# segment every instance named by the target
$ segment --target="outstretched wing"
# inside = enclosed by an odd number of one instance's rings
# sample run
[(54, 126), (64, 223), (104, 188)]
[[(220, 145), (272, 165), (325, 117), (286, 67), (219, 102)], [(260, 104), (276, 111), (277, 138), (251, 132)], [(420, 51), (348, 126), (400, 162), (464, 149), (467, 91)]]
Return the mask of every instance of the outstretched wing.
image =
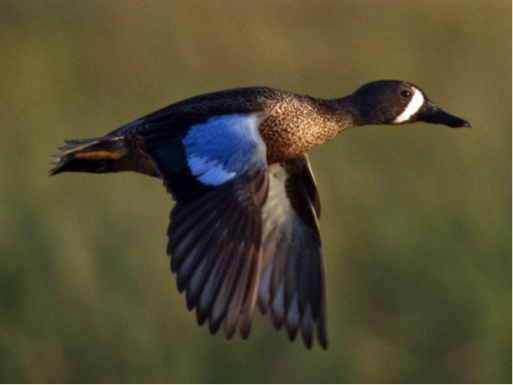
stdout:
[(262, 314), (270, 310), (274, 325), (278, 330), (284, 325), (290, 339), (294, 340), (299, 329), (306, 347), (311, 347), (314, 333), (323, 348), (327, 348), (325, 276), (318, 222), (320, 214), (320, 203), (314, 178), (306, 154), (291, 160), (269, 166), (269, 191), (267, 200), (262, 210), (264, 223), (263, 242), (264, 259), (259, 292), (258, 304)]
[(248, 336), (257, 295), (261, 266), (261, 253), (262, 227), (261, 208), (267, 196), (268, 188), (268, 176), (265, 147), (258, 133), (259, 123), (267, 116), (263, 113), (241, 113), (221, 115), (188, 122), (185, 116), (180, 119), (180, 130), (170, 130), (167, 125), (150, 124), (145, 131), (139, 133), (145, 141), (145, 150), (154, 161), (168, 191), (174, 196), (176, 203), (171, 212), (168, 233), (169, 239), (167, 252), (171, 257), (171, 270), (177, 274), (178, 289), (186, 292), (187, 305), (189, 309), (196, 309), (198, 323), (203, 324), (208, 319), (211, 333), (215, 334), (223, 323), (226, 336), (230, 340), (238, 326), (243, 339)]

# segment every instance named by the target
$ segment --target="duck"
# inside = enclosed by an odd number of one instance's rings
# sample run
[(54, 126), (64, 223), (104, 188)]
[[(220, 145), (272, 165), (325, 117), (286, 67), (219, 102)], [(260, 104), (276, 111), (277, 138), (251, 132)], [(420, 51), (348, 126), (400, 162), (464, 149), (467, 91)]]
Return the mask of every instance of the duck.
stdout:
[(198, 325), (208, 324), (210, 333), (215, 334), (222, 328), (229, 341), (237, 331), (244, 340), (249, 336), (256, 307), (263, 314), (269, 313), (276, 330), (284, 329), (291, 342), (300, 334), (306, 347), (311, 348), (316, 339), (321, 348), (327, 349), (326, 277), (319, 226), (321, 207), (318, 190), (307, 154), (309, 150), (328, 142), (350, 127), (370, 125), (398, 125), (421, 122), (445, 125), (452, 128), (472, 127), (468, 121), (443, 111), (415, 84), (397, 80), (379, 80), (365, 84), (349, 95), (333, 99), (317, 98), (268, 87), (247, 87), (214, 92), (183, 100), (133, 121), (101, 137), (66, 141), (54, 156), (50, 176), (66, 172), (106, 173), (132, 171), (160, 179), (175, 201), (170, 213), (167, 250), (179, 293), (185, 291), (187, 308), (195, 311)]

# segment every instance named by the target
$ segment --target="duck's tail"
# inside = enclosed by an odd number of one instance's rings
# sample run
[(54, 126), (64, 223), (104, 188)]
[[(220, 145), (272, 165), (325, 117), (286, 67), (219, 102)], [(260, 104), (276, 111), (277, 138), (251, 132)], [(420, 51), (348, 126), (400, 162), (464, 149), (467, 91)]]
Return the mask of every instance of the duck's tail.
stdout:
[(54, 160), (51, 164), (52, 168), (49, 172), (49, 175), (55, 175), (64, 172), (79, 172), (100, 173), (121, 171), (119, 164), (124, 162), (117, 162), (126, 156), (129, 151), (121, 137), (107, 138), (109, 137), (101, 137), (99, 138), (93, 138), (65, 141), (66, 145), (57, 149), (57, 154), (53, 155)]

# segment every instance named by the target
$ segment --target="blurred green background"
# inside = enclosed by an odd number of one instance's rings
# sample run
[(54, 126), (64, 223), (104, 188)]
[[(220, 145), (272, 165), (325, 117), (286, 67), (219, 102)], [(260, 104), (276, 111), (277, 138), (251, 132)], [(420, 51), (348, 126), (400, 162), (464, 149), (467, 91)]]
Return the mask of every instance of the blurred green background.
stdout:
[[(5, 1), (0, 1), (0, 226), (0, 382), (452, 382), (511, 382), (511, 1), (505, 1), (139, 1)], [(49, 155), (66, 139), (98, 136), (154, 110), (193, 95), (239, 86), (266, 85), (321, 97), (339, 97), (353, 91), (362, 84), (375, 79), (403, 79), (420, 85), (444, 110), (472, 121), (472, 130), (423, 124), (356, 128), (345, 132), (331, 143), (309, 153), (323, 202), (322, 232), (328, 283), (329, 351), (306, 350), (300, 342), (288, 343), (284, 332), (275, 332), (268, 317), (256, 316), (250, 340), (226, 342), (222, 336), (211, 337), (206, 328), (199, 328), (176, 288), (165, 253), (167, 221), (172, 202), (159, 180), (129, 173), (113, 175), (68, 174), (47, 178)]]

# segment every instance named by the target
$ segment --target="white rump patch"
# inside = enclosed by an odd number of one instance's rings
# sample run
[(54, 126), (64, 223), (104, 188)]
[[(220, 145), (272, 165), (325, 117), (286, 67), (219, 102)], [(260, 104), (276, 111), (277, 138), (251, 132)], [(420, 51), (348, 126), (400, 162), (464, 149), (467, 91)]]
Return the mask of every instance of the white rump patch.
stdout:
[(205, 184), (217, 186), (222, 184), (230, 180), (235, 177), (236, 173), (237, 172), (226, 170), (221, 165), (215, 161), (210, 161), (206, 158), (204, 158), (193, 156), (188, 157), (188, 162), (191, 169), (193, 175), (197, 176), (198, 180)]
[(421, 91), (413, 87), (414, 92), (413, 96), (411, 100), (404, 110), (394, 121), (395, 124), (402, 123), (408, 121), (413, 115), (417, 113), (424, 103), (424, 97)]

